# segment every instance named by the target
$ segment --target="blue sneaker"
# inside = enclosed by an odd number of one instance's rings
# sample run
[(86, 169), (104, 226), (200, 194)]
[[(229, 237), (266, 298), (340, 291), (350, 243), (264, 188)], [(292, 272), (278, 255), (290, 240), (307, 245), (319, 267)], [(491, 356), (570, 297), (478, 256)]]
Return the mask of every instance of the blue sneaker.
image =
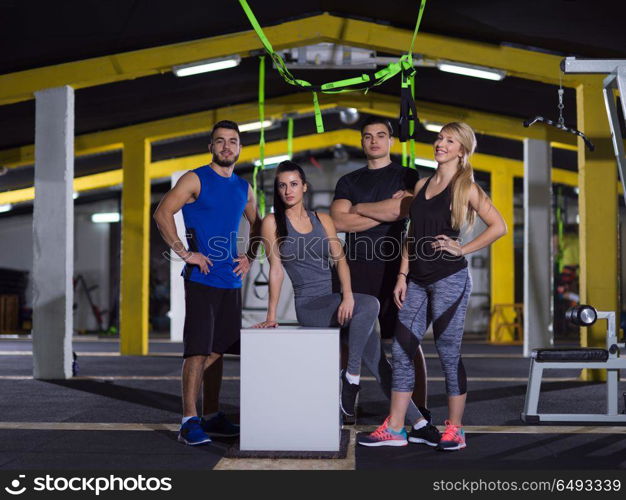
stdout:
[(210, 437), (205, 433), (202, 427), (202, 420), (198, 417), (191, 417), (188, 421), (181, 425), (180, 431), (178, 437), (178, 441), (182, 442), (188, 445), (195, 446), (210, 443), (211, 441)]
[(208, 420), (202, 419), (202, 430), (208, 435), (214, 437), (235, 437), (240, 435), (240, 426), (230, 422), (223, 412), (220, 411)]

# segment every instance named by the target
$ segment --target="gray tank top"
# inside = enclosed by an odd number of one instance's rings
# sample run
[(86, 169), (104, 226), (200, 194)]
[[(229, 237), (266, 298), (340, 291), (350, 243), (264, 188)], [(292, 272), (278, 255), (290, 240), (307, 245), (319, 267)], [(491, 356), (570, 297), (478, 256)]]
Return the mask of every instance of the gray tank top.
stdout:
[(329, 249), (329, 242), (324, 228), (316, 214), (307, 210), (313, 228), (311, 232), (303, 234), (296, 231), (286, 216), (287, 236), (280, 248), (280, 254), (284, 268), (289, 276), (293, 286), (295, 299), (317, 297), (332, 294), (332, 282), (331, 265)]

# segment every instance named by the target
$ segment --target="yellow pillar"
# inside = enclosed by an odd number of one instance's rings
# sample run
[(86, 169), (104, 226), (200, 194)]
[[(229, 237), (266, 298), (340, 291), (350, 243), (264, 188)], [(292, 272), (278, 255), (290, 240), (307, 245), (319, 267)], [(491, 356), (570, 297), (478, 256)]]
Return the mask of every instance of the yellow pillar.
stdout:
[(130, 139), (124, 143), (123, 158), (122, 209), (120, 311), (120, 353), (124, 355), (146, 355), (148, 351), (149, 276), (150, 194), (150, 178), (149, 174), (150, 156), (150, 143), (142, 137)]
[[(590, 138), (596, 147), (595, 152), (589, 152), (579, 137), (578, 142), (579, 198), (580, 282), (581, 303), (591, 305), (600, 310), (617, 311), (617, 326), (619, 326), (617, 233), (618, 235), (618, 206), (615, 185), (617, 175), (615, 158), (610, 140), (610, 131), (602, 91), (602, 79), (598, 77), (597, 84), (589, 83), (582, 84), (577, 87), (577, 112), (578, 128)], [(585, 347), (604, 347), (606, 343), (606, 322), (602, 320), (592, 327), (581, 329), (581, 345)], [(582, 377), (586, 380), (600, 380), (604, 378), (605, 373), (599, 370), (583, 370)]]
[[(504, 167), (496, 166), (491, 172), (491, 193), (492, 201), (503, 217), (508, 227), (508, 233), (493, 244), (491, 248), (490, 267), (491, 309), (493, 313), (495, 304), (513, 304), (515, 300), (515, 268), (513, 235), (514, 213), (514, 180), (513, 173)], [(495, 323), (497, 318), (493, 318), (490, 324), (490, 333), (489, 337), (491, 342), (509, 342), (514, 340), (513, 332), (507, 329), (503, 329), (496, 335)], [(507, 322), (513, 322), (513, 311), (507, 309), (506, 316)]]

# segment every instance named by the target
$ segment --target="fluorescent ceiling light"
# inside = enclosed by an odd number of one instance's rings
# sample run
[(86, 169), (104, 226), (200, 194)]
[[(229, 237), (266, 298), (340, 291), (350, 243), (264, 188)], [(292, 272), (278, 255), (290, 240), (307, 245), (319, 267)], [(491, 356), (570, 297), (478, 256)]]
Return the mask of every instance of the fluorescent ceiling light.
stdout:
[(11, 204), (4, 204), (0, 205), (0, 213), (2, 213), (10, 211), (13, 207), (13, 205)]
[[(268, 157), (264, 159), (264, 164), (266, 168), (271, 165), (274, 165), (290, 159), (289, 155), (285, 154), (284, 155), (280, 155)], [(255, 166), (260, 166), (261, 164), (260, 160), (256, 160), (254, 163)]]
[(424, 122), (424, 125), (425, 129), (431, 132), (439, 133), (443, 127), (443, 124), (436, 123), (432, 122)]
[(261, 123), (260, 121), (246, 123), (239, 126), (239, 132), (247, 132), (251, 131), (260, 130), (263, 125), (263, 128), (268, 128), (274, 124), (274, 120), (265, 120)]
[(238, 54), (234, 56), (231, 56), (222, 58), (199, 61), (183, 65), (175, 66), (171, 69), (177, 77), (182, 77), (230, 68), (238, 66), (241, 62), (241, 58)]
[(422, 158), (415, 158), (415, 164), (418, 165), (431, 168), (437, 168), (438, 164), (436, 161)]
[(115, 212), (111, 213), (98, 213), (92, 214), (91, 220), (95, 223), (112, 223), (120, 221), (120, 214)]
[(446, 72), (486, 79), (490, 80), (499, 81), (503, 79), (506, 75), (505, 71), (485, 67), (441, 61), (436, 63), (439, 70)]

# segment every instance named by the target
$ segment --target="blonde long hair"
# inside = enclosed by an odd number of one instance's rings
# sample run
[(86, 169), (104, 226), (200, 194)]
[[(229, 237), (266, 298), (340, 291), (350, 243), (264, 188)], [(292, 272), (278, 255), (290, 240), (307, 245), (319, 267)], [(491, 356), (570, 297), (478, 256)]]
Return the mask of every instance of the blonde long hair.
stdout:
[[(443, 126), (442, 130), (452, 134), (461, 144), (463, 155), (459, 162), (457, 171), (451, 182), (452, 186), (451, 218), (452, 226), (455, 230), (459, 230), (464, 225), (471, 227), (475, 221), (476, 211), (470, 206), (469, 201), (470, 191), (474, 181), (473, 169), (469, 161), (476, 148), (477, 143), (475, 134), (472, 128), (465, 123), (459, 122), (451, 122)], [(480, 202), (487, 197), (484, 191), (478, 186)]]

